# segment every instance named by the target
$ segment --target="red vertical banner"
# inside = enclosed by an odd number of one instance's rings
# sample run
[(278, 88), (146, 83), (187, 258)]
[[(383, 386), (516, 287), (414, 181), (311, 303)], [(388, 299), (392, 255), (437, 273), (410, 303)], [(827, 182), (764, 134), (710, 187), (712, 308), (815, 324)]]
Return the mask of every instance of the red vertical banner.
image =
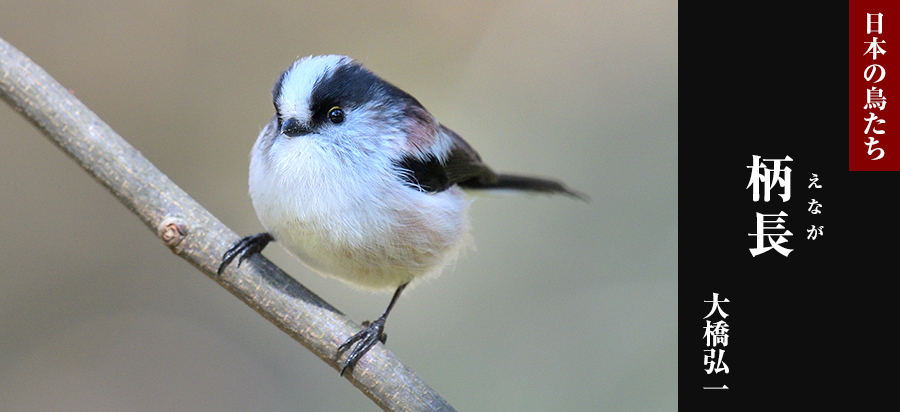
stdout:
[[(850, 1), (849, 11), (849, 171), (900, 171), (900, 85), (900, 68), (900, 37), (900, 7), (888, 1)], [(896, 102), (888, 105), (887, 100)]]

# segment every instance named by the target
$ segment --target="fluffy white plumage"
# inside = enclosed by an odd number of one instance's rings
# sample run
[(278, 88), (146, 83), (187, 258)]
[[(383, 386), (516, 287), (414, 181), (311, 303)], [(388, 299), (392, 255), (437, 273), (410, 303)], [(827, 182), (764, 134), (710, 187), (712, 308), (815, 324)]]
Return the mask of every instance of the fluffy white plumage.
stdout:
[[(447, 155), (451, 145), (450, 138), (440, 131), (438, 122), (429, 114), (425, 126), (420, 118), (404, 120), (405, 107), (372, 100), (355, 104), (336, 102), (344, 111), (344, 121), (339, 124), (317, 123), (307, 135), (287, 138), (279, 129), (279, 123), (292, 118), (305, 125), (315, 123), (314, 95), (338, 69), (353, 64), (349, 58), (331, 55), (310, 57), (297, 61), (283, 76), (274, 93), (277, 113), (261, 132), (251, 152), (249, 191), (258, 217), (266, 229), (280, 244), (315, 271), (366, 288), (392, 291), (401, 285), (427, 275), (434, 275), (457, 256), (468, 240), (469, 225), (466, 211), (469, 202), (457, 186), (435, 193), (428, 193), (406, 185), (397, 178), (396, 162), (408, 153)], [(410, 143), (409, 132), (431, 129), (414, 143)]]

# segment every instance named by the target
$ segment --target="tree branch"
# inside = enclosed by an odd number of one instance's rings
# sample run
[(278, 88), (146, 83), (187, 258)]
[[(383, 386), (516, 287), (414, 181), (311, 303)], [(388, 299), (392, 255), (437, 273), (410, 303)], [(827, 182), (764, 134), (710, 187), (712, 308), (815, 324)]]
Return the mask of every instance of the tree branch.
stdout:
[[(176, 254), (189, 262), (315, 354), (333, 368), (339, 370), (336, 348), (360, 327), (262, 256), (255, 256), (239, 267), (232, 265), (219, 277), (215, 272), (225, 248), (239, 237), (184, 192), (55, 80), (26, 56), (0, 37), (0, 97), (35, 126), (134, 213)], [(381, 345), (375, 345), (346, 377), (384, 410), (454, 410), (451, 406), (412, 371)]]

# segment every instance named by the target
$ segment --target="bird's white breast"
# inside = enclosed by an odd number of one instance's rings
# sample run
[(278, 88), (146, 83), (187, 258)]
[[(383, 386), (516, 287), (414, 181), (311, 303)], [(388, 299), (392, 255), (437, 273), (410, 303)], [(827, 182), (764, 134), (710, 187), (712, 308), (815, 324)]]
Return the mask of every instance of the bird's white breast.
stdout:
[(259, 219), (276, 241), (310, 267), (323, 275), (332, 276), (356, 285), (374, 289), (391, 289), (421, 276), (438, 273), (443, 266), (457, 256), (468, 240), (467, 201), (458, 187), (432, 194), (420, 192), (405, 186), (395, 178), (389, 159), (346, 150), (316, 139), (306, 137), (265, 139), (266, 131), (276, 126), (270, 124), (261, 134), (252, 151), (249, 182), (250, 195)]

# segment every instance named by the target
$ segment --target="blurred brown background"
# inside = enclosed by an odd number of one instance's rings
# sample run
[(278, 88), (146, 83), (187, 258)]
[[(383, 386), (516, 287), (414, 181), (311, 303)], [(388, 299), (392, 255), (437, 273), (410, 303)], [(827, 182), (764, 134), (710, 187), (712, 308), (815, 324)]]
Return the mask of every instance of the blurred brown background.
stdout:
[[(419, 285), (401, 299), (389, 321), (389, 347), (460, 411), (589, 410), (670, 411), (677, 409), (677, 3), (673, 1), (398, 1), (380, 5), (364, 1), (222, 3), (6, 0), (0, 3), (0, 36), (30, 56), (185, 190), (242, 236), (262, 230), (246, 193), (249, 148), (273, 111), (270, 91), (275, 78), (298, 56), (329, 53), (348, 54), (416, 97), (445, 124), (467, 139), (495, 169), (557, 177), (594, 198), (590, 205), (566, 198), (518, 197), (478, 198), (471, 209), (476, 247), (439, 278)], [(0, 410), (132, 411), (377, 410), (373, 403), (309, 352), (167, 249), (145, 226), (11, 109), (2, 104), (0, 122)], [(311, 289), (359, 322), (380, 315), (390, 296), (362, 292), (315, 274), (274, 245), (264, 253)]]

